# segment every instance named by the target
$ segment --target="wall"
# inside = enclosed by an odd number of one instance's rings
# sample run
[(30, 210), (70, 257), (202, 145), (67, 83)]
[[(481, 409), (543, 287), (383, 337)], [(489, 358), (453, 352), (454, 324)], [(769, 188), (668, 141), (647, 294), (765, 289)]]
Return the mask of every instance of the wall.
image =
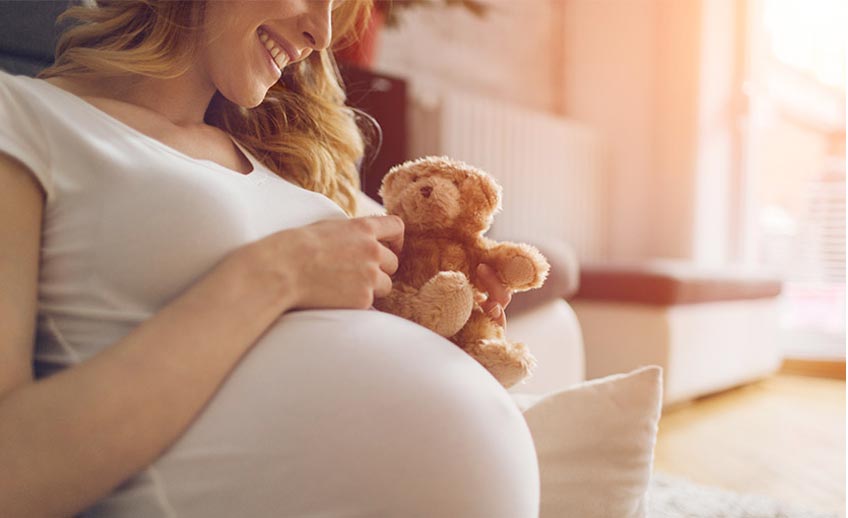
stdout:
[(561, 48), (554, 33), (562, 16), (555, 15), (561, 4), (555, 0), (516, 1), (512, 0), (486, 0), (491, 7), (485, 18), (481, 19), (461, 8), (414, 8), (401, 12), (401, 30), (387, 30), (381, 34), (376, 66), (377, 70), (409, 78), (416, 95), (424, 97), (446, 89), (455, 89), (496, 98), (541, 111), (557, 111), (562, 81), (562, 69), (554, 65), (561, 60)]
[[(609, 146), (609, 254), (614, 259), (661, 257), (722, 260), (729, 251), (718, 245), (727, 241), (729, 220), (716, 219), (716, 200), (725, 200), (731, 184), (723, 171), (731, 159), (727, 134), (709, 126), (719, 120), (726, 107), (727, 77), (720, 77), (715, 86), (701, 68), (707, 62), (709, 74), (717, 74), (728, 65), (727, 45), (702, 49), (702, 34), (726, 22), (733, 0), (719, 0), (719, 5), (707, 11), (705, 0), (490, 0), (496, 11), (482, 22), (464, 11), (447, 10), (410, 12), (402, 31), (385, 34), (376, 68), (410, 78), (419, 97), (452, 88), (493, 97), (572, 118), (601, 131)], [(711, 105), (701, 106), (700, 92), (718, 86)], [(699, 145), (704, 145), (710, 152), (698, 154)], [(720, 44), (721, 33), (711, 33)]]
[(565, 32), (563, 37), (565, 78), (564, 107), (567, 116), (583, 122), (604, 132), (611, 150), (609, 169), (610, 179), (610, 256), (617, 258), (643, 257), (651, 254), (651, 229), (654, 211), (658, 205), (656, 186), (653, 180), (655, 159), (653, 126), (655, 110), (656, 65), (655, 40), (657, 9), (652, 0), (615, 1), (611, 0), (570, 0), (564, 3)]
[(697, 136), (695, 155), (695, 180), (693, 194), (695, 201), (692, 228), (692, 255), (699, 263), (716, 265), (740, 259), (742, 242), (747, 238), (738, 222), (743, 220), (742, 137), (741, 115), (746, 103), (740, 88), (744, 73), (744, 62), (742, 38), (744, 30), (743, 4), (737, 0), (710, 0), (703, 3), (699, 62)]

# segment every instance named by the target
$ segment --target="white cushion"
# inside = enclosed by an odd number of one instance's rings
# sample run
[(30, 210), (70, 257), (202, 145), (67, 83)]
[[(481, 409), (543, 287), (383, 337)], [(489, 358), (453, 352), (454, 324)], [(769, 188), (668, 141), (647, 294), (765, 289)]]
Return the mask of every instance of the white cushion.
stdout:
[(566, 301), (559, 298), (555, 298), (513, 316), (507, 315), (506, 335), (509, 340), (526, 344), (538, 362), (530, 377), (508, 389), (511, 394), (546, 394), (572, 386), (585, 381), (585, 360), (580, 325), (574, 312)]
[(543, 395), (511, 394), (522, 411), (532, 434), (539, 459), (541, 486), (541, 518), (579, 517), (584, 518), (645, 518), (647, 506), (647, 492), (649, 487), (662, 398), (662, 368), (655, 366), (646, 366), (626, 374), (618, 374), (585, 382), (570, 388)]

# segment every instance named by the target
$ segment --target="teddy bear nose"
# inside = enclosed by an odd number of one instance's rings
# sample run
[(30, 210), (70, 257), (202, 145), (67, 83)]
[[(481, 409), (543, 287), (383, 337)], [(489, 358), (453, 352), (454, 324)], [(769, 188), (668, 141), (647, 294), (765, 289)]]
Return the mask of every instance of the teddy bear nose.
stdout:
[(420, 190), (421, 194), (426, 198), (430, 198), (429, 197), (432, 191), (432, 187), (428, 186), (424, 186), (426, 187), (421, 187)]

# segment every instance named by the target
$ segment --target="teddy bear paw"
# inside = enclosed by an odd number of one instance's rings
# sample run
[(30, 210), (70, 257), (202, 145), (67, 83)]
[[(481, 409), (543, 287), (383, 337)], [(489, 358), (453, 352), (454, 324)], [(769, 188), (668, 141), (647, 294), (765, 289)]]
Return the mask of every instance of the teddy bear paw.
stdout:
[(529, 258), (521, 256), (515, 256), (506, 263), (502, 274), (509, 284), (519, 288), (524, 288), (533, 284), (536, 279), (537, 275), (535, 264)]
[(474, 302), (473, 290), (467, 277), (462, 272), (444, 271), (437, 274), (421, 287), (419, 294), (420, 300), (426, 303), (427, 309), (424, 313), (422, 324), (439, 334), (446, 337), (454, 335), (463, 327), (470, 317)]
[(497, 339), (483, 339), (463, 348), (490, 372), (504, 388), (509, 388), (521, 381), (529, 378), (537, 363), (535, 358), (523, 343), (513, 342)]
[(509, 342), (510, 356), (511, 362), (501, 365), (499, 370), (493, 374), (504, 387), (508, 389), (520, 382), (526, 382), (532, 375), (537, 363), (535, 358), (524, 344), (515, 342)]

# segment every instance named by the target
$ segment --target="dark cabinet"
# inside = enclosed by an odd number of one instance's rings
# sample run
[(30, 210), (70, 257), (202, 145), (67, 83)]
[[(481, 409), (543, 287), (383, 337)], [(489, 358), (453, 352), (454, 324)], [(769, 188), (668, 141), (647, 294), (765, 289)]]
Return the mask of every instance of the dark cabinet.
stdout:
[[(380, 130), (371, 130), (366, 127), (364, 132), (370, 142), (360, 167), (360, 175), (362, 190), (374, 200), (382, 202), (377, 193), (383, 177), (391, 167), (400, 163), (407, 159), (407, 119), (406, 115), (407, 97), (407, 83), (403, 79), (340, 63), (340, 68), (348, 96), (348, 104), (367, 113), (379, 124)], [(363, 121), (363, 125), (367, 126), (367, 122)]]

